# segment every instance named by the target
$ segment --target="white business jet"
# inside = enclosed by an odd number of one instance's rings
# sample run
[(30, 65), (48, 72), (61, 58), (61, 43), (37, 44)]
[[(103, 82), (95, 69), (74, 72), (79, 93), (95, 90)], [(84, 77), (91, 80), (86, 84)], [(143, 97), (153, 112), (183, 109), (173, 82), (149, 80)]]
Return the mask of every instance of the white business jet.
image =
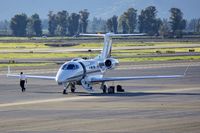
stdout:
[[(56, 75), (57, 76), (45, 76), (25, 75), (26, 77), (27, 78), (44, 79), (51, 80), (55, 80), (59, 85), (63, 85), (64, 87), (63, 94), (67, 94), (67, 89), (71, 87), (71, 92), (74, 92), (76, 88), (76, 85), (80, 85), (85, 89), (88, 91), (93, 91), (93, 87), (92, 86), (97, 83), (101, 84), (100, 90), (101, 88), (105, 94), (107, 92), (109, 87), (105, 84), (106, 82), (113, 81), (135, 80), (142, 79), (150, 79), (171, 78), (179, 78), (185, 76), (183, 75), (164, 75), (148, 76), (144, 76), (122, 77), (104, 77), (105, 72), (108, 70), (114, 69), (119, 63), (120, 62), (116, 59), (112, 58), (110, 55), (112, 47), (112, 37), (119, 36), (139, 36), (144, 34), (118, 34), (108, 33), (106, 34), (80, 34), (80, 36), (89, 36), (104, 37), (104, 46), (102, 51), (100, 55), (99, 55), (93, 59), (87, 59), (75, 58), (68, 62), (65, 62), (59, 69)], [(20, 75), (11, 74), (9, 67), (7, 77), (18, 77), (18, 79)], [(119, 89), (123, 88), (119, 84), (117, 87)]]

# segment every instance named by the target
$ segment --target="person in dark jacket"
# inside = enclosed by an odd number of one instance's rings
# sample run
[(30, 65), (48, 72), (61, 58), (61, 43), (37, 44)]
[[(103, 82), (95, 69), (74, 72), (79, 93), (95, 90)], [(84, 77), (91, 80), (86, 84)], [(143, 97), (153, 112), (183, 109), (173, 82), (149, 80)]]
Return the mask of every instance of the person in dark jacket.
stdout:
[(27, 81), (26, 77), (23, 73), (22, 71), (20, 74), (20, 86), (22, 90), (22, 92), (25, 92), (26, 88), (25, 87), (25, 83), (27, 83)]

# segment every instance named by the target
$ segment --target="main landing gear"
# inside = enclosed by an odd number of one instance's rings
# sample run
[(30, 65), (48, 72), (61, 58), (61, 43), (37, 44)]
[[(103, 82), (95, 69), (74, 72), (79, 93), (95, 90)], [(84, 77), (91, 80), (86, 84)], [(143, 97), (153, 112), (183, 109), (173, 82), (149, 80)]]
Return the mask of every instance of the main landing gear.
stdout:
[(66, 83), (68, 84), (64, 84), (64, 87), (63, 94), (68, 94), (67, 91), (68, 88), (70, 87), (72, 93), (74, 93), (76, 89), (75, 84), (76, 83)]
[[(115, 86), (109, 86), (109, 88), (106, 84), (105, 86), (105, 83), (102, 83), (101, 86), (101, 88), (104, 94), (108, 93), (109, 94), (114, 94), (115, 92)], [(125, 91), (122, 87), (121, 85), (117, 85), (116, 87), (116, 91), (119, 92), (125, 92)]]
[(125, 91), (122, 87), (121, 85), (117, 85), (116, 89), (117, 87), (117, 92), (125, 92)]

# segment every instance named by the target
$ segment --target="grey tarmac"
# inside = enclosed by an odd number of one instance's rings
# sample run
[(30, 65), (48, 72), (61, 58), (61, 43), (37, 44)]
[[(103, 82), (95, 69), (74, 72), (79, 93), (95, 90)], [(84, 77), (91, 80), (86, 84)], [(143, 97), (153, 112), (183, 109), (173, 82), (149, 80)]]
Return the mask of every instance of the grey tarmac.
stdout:
[[(170, 79), (143, 80), (120, 82), (110, 82), (109, 85), (114, 85), (121, 84), (126, 91), (125, 93), (107, 94), (102, 94), (99, 89), (99, 85), (95, 85), (95, 93), (88, 93), (80, 87), (77, 88), (77, 92), (73, 94), (62, 95), (62, 86), (58, 86), (55, 82), (36, 80), (28, 80), (27, 91), (21, 94), (18, 79), (7, 79), (4, 74), (0, 75), (0, 132), (7, 133), (19, 133), (23, 132), (34, 133), (66, 133), (64, 132), (81, 133), (131, 133), (135, 132), (140, 133), (175, 133), (198, 133), (200, 130), (200, 66), (199, 62), (194, 62), (195, 65), (191, 65), (184, 78)], [(128, 64), (121, 65), (122, 69), (118, 69), (110, 72), (106, 76), (128, 76), (151, 75), (161, 75), (182, 74), (188, 65), (188, 63), (184, 62), (183, 63), (174, 61), (174, 62), (152, 64), (145, 63), (142, 64), (132, 63), (130, 68)], [(54, 75), (56, 71), (47, 71), (50, 73), (42, 73), (45, 75)], [(34, 74), (37, 74), (36, 68), (33, 67)], [(53, 66), (51, 69), (55, 70), (58, 66)], [(1, 71), (2, 73), (6, 73), (6, 71)], [(42, 71), (39, 69), (38, 74)], [(18, 71), (16, 67), (14, 70)], [(45, 71), (44, 67), (42, 70)]]

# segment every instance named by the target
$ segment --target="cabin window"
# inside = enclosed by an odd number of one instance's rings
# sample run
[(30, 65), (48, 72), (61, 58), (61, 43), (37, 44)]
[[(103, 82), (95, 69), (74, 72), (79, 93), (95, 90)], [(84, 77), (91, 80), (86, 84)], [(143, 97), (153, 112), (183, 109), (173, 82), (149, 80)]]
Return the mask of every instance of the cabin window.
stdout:
[(75, 64), (67, 64), (63, 65), (62, 69), (65, 70), (75, 70), (79, 68), (79, 66)]

